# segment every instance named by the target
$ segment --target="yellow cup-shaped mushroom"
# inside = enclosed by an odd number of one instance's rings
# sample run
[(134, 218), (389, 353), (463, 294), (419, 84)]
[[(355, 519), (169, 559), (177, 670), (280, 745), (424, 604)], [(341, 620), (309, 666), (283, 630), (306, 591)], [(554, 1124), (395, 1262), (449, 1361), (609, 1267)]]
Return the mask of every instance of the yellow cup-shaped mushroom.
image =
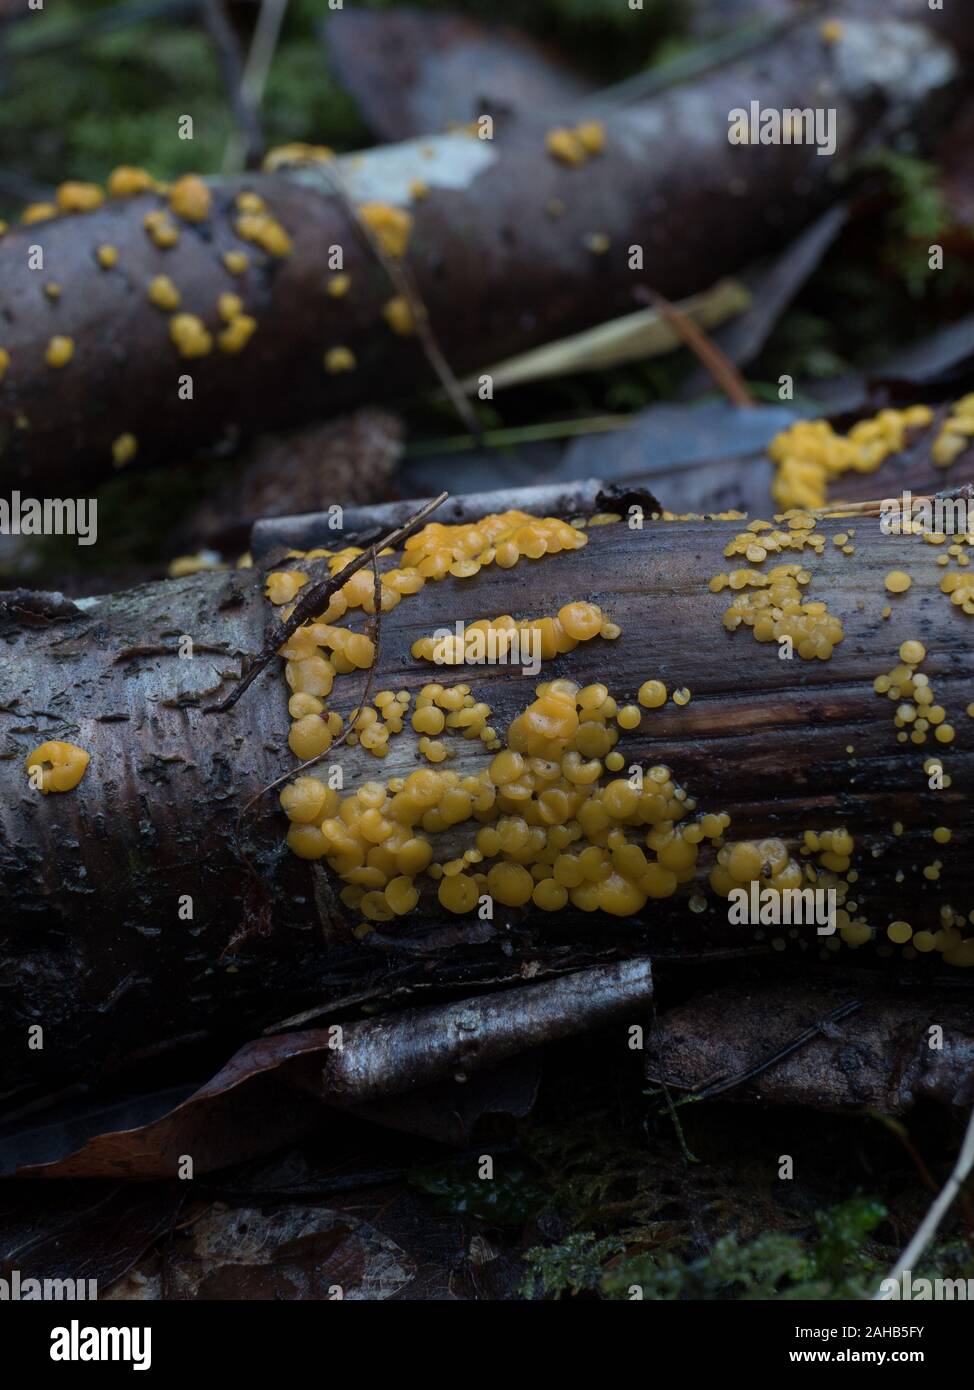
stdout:
[(27, 772), (33, 786), (38, 784), (38, 769), (40, 773), (40, 790), (46, 794), (52, 792), (68, 792), (78, 785), (85, 772), (91, 757), (84, 749), (70, 743), (53, 740), (45, 742), (36, 748), (26, 759)]

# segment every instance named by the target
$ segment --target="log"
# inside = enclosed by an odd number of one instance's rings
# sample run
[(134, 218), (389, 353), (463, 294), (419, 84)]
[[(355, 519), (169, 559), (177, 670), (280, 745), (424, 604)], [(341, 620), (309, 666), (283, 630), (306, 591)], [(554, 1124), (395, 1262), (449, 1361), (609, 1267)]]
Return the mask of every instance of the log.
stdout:
[[(275, 613), (262, 595), (259, 571), (200, 574), (100, 598), (80, 609), (57, 596), (5, 595), (2, 606), (0, 860), (0, 1077), (5, 1088), (74, 1075), (97, 1076), (126, 1058), (194, 1036), (248, 1037), (299, 1009), (306, 1018), (466, 992), (649, 951), (658, 960), (772, 951), (770, 938), (729, 924), (725, 902), (706, 889), (707, 852), (697, 880), (629, 917), (502, 909), (491, 923), (442, 911), (430, 883), (418, 910), (359, 939), (332, 872), (284, 851), (285, 822), (273, 791), (240, 816), (250, 799), (297, 764), (288, 749), (287, 688), (275, 661), (225, 715), (203, 710), (232, 689), (245, 655), (260, 652)], [(853, 556), (829, 541), (820, 557), (801, 555), (813, 574), (806, 597), (825, 600), (846, 631), (828, 661), (779, 660), (776, 646), (721, 624), (730, 597), (709, 590), (711, 576), (739, 565), (722, 553), (742, 522), (650, 520), (653, 501), (643, 494), (647, 518), (641, 531), (623, 522), (591, 528), (584, 549), (428, 584), (384, 616), (373, 688), (416, 691), (443, 671), (410, 657), (411, 643), (441, 626), (503, 614), (542, 617), (572, 599), (593, 599), (623, 630), (614, 644), (597, 638), (544, 665), (543, 676), (605, 682), (622, 703), (652, 676), (693, 693), (689, 704), (645, 711), (640, 730), (622, 736), (627, 766), (666, 764), (702, 811), (727, 811), (732, 839), (780, 837), (794, 849), (805, 831), (847, 826), (855, 838), (856, 898), (881, 941), (894, 918), (936, 931), (944, 905), (966, 914), (974, 902), (970, 826), (964, 803), (974, 765), (968, 707), (974, 700), (969, 618), (941, 592), (940, 547), (882, 533), (876, 519), (856, 518)], [(892, 704), (871, 685), (909, 638), (926, 646), (924, 668), (957, 733), (950, 746), (897, 743)], [(560, 495), (547, 489), (448, 503), (444, 521), (511, 507), (567, 516), (607, 505), (594, 483)], [(74, 791), (45, 796), (28, 786), (24, 758), (40, 741), (63, 738), (88, 750), (92, 762)], [(537, 679), (497, 664), (462, 671), (501, 732), (532, 699)], [(348, 790), (365, 780), (409, 774), (421, 761), (409, 723), (382, 763), (360, 747), (335, 750)], [(331, 705), (345, 716), (362, 700), (366, 672), (337, 677)], [(480, 768), (488, 757), (478, 740), (451, 739), (458, 771)], [(785, 939), (781, 959), (817, 960), (820, 942)], [(931, 791), (922, 763), (940, 754), (952, 785)], [(889, 598), (883, 576), (900, 567), (913, 575), (909, 592)], [(28, 1050), (27, 1028), (40, 1023), (45, 1049)], [(942, 968), (932, 952), (913, 965), (923, 976)], [(853, 523), (830, 519), (819, 526), (830, 539)], [(946, 847), (931, 839), (936, 825), (953, 832)], [(193, 640), (192, 659), (177, 654), (184, 636)], [(938, 881), (922, 873), (935, 860), (943, 862)], [(697, 893), (706, 896), (706, 910), (687, 910)], [(333, 546), (334, 531), (306, 537)], [(625, 512), (631, 496), (608, 502)], [(454, 832), (469, 845), (471, 825)]]
[[(455, 133), (378, 149), (327, 164), (211, 181), (211, 213), (201, 222), (178, 221), (179, 244), (161, 249), (148, 234), (142, 219), (166, 205), (161, 193), (109, 199), (97, 210), (15, 227), (0, 243), (0, 303), (5, 311), (1, 342), (10, 359), (0, 389), (0, 484), (36, 496), (87, 485), (112, 471), (114, 443), (132, 434), (140, 463), (177, 462), (205, 447), (229, 447), (246, 434), (337, 413), (436, 382), (418, 339), (393, 332), (381, 312), (395, 292), (386, 269), (354, 223), (350, 205), (386, 204), (411, 218), (405, 261), (447, 361), (459, 376), (633, 308), (632, 289), (644, 280), (671, 298), (684, 296), (784, 242), (837, 194), (835, 170), (870, 143), (934, 129), (952, 103), (960, 66), (936, 12), (926, 21), (849, 20), (837, 41), (826, 41), (817, 22), (801, 23), (745, 59), (639, 104), (593, 110), (604, 122), (605, 149), (572, 168), (544, 148), (551, 121), (526, 123), (492, 141)], [(753, 101), (773, 109), (826, 107), (835, 110), (836, 156), (822, 158), (815, 145), (730, 145), (728, 113)], [(200, 317), (214, 345), (204, 356), (183, 358), (172, 341), (167, 314), (148, 301), (146, 284), (159, 274), (169, 276), (181, 296), (179, 311)], [(292, 241), (289, 255), (268, 254), (237, 235), (235, 196), (243, 190), (258, 194)], [(243, 351), (231, 356), (218, 347), (220, 294), (237, 293), (258, 326)], [(343, 299), (330, 296), (330, 247), (341, 247), (351, 287)], [(357, 368), (329, 375), (322, 365), (327, 350), (350, 348)], [(47, 364), (47, 348), (54, 335), (73, 340), (73, 357), (59, 368)], [(222, 256), (242, 249), (250, 258), (244, 274), (230, 274)], [(103, 270), (95, 257), (101, 245), (117, 249), (115, 265)], [(43, 248), (44, 270), (28, 268), (31, 247)], [(643, 247), (644, 269), (630, 269), (630, 247)]]

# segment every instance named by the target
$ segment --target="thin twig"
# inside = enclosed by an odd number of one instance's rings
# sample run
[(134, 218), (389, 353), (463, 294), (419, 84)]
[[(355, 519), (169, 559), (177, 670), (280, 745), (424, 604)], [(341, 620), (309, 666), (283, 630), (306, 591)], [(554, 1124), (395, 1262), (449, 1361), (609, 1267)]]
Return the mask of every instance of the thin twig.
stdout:
[[(235, 704), (253, 681), (266, 667), (294, 632), (307, 621), (312, 620), (327, 608), (332, 595), (340, 589), (348, 579), (370, 562), (370, 550), (365, 550), (335, 575), (307, 586), (288, 619), (277, 624), (262, 650), (224, 700), (204, 708), (203, 713), (225, 713)], [(445, 491), (425, 504), (402, 525), (392, 530), (371, 548), (376, 551), (397, 547), (435, 510), (448, 498), (449, 493)]]
[[(224, 171), (239, 167), (241, 146), (245, 155), (257, 155), (263, 150), (264, 141), (259, 116), (254, 108), (247, 105), (243, 93), (244, 61), (241, 44), (236, 30), (227, 12), (225, 0), (202, 0), (201, 7), (202, 18), (219, 63), (237, 128), (228, 140), (223, 161)], [(237, 164), (228, 163), (232, 147), (236, 153)]]
[(406, 268), (388, 255), (372, 227), (364, 220), (339, 171), (333, 164), (321, 164), (320, 169), (329, 181), (356, 227), (382, 266), (394, 287), (408, 302), (416, 332), (429, 362), (463, 424), (472, 435), (480, 437), (482, 428), (440, 346), (431, 324), (425, 304)]
[[(857, 515), (868, 516), (881, 515), (886, 505), (896, 498), (885, 498), (853, 503), (833, 502), (824, 507), (810, 510), (809, 515), (825, 517), (836, 515)], [(970, 501), (974, 498), (974, 484), (967, 483), (955, 488), (943, 490), (934, 494), (918, 496), (911, 496), (911, 507), (920, 504), (961, 500)]]
[(687, 314), (650, 286), (638, 286), (633, 295), (638, 301), (655, 308), (691, 350), (731, 402), (736, 405), (747, 407), (754, 406), (755, 400), (739, 371), (727, 356)]
[(243, 818), (253, 805), (269, 791), (303, 773), (310, 767), (316, 764), (324, 757), (331, 754), (346, 741), (356, 720), (369, 700), (375, 673), (379, 663), (381, 627), (380, 621), (381, 607), (381, 579), (377, 559), (377, 546), (372, 546), (368, 553), (372, 563), (374, 576), (374, 594), (375, 612), (369, 623), (369, 632), (375, 648), (373, 660), (369, 668), (365, 688), (360, 703), (353, 708), (341, 733), (325, 750), (284, 773), (257, 791), (242, 808), (237, 821), (238, 832)]
[(234, 171), (263, 153), (263, 139), (259, 113), (287, 6), (287, 0), (262, 0), (254, 33), (239, 84), (239, 104), (244, 117), (244, 128), (231, 134), (224, 153), (223, 168), (225, 172)]
[(974, 1109), (972, 1111), (957, 1160), (949, 1178), (892, 1271), (881, 1283), (880, 1288), (873, 1296), (873, 1301), (886, 1301), (892, 1297), (892, 1289), (883, 1292), (883, 1286), (892, 1283), (898, 1288), (905, 1272), (913, 1270), (926, 1251), (959, 1191), (974, 1167)]
[(714, 1082), (679, 1099), (676, 1103), (676, 1107), (707, 1099), (744, 1085), (791, 1055), (819, 1035), (827, 1025), (840, 1021), (862, 1007), (862, 1000), (852, 1000), (844, 1003), (831, 1011), (767, 1058), (741, 1072)]

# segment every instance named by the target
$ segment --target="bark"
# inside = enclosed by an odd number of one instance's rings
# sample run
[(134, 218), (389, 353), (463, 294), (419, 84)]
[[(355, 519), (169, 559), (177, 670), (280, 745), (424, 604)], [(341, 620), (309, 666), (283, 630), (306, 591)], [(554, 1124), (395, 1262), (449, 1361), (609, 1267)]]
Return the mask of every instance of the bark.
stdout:
[[(433, 898), (417, 913), (358, 942), (329, 872), (284, 851), (285, 822), (272, 792), (236, 827), (244, 803), (296, 763), (287, 747), (286, 685), (275, 662), (228, 714), (205, 714), (201, 708), (229, 691), (245, 655), (260, 651), (272, 616), (257, 571), (201, 574), (102, 598), (82, 611), (59, 600), (13, 594), (4, 603), (0, 680), (0, 978), (4, 994), (0, 1029), (3, 1085), (104, 1070), (133, 1054), (213, 1031), (242, 1039), (300, 1009), (300, 1022), (371, 1004), (463, 992), (649, 950), (657, 960), (767, 950), (749, 928), (729, 927), (723, 901), (709, 894), (707, 912), (687, 912), (692, 883), (631, 919), (498, 911), (493, 922), (444, 915)], [(731, 813), (730, 838), (778, 836), (794, 844), (806, 830), (846, 825), (855, 837), (860, 911), (881, 930), (895, 917), (936, 929), (942, 903), (966, 913), (974, 899), (970, 828), (963, 801), (974, 767), (966, 708), (974, 699), (969, 619), (939, 591), (938, 547), (881, 534), (875, 521), (857, 518), (853, 557), (831, 544), (810, 566), (809, 599), (824, 598), (845, 624), (845, 638), (828, 662), (779, 661), (775, 647), (721, 627), (729, 596), (708, 592), (710, 576), (737, 565), (722, 553), (741, 523), (700, 521), (595, 527), (583, 550), (429, 585), (384, 616), (374, 687), (416, 690), (442, 672), (408, 656), (414, 638), (460, 619), (548, 614), (570, 599), (593, 598), (624, 629), (614, 645), (596, 638), (544, 667), (543, 675), (605, 681), (615, 696), (630, 699), (649, 676), (693, 691), (689, 705), (645, 712), (640, 731), (623, 736), (627, 764), (666, 764), (703, 809)], [(951, 747), (898, 745), (890, 701), (873, 693), (872, 678), (893, 666), (907, 637), (926, 643), (925, 670), (958, 735)], [(91, 764), (75, 791), (43, 797), (26, 783), (24, 756), (47, 738), (66, 738), (90, 751)], [(499, 730), (530, 701), (538, 679), (506, 666), (456, 670), (490, 706)], [(335, 753), (347, 783), (408, 773), (416, 766), (415, 736), (406, 727), (383, 762), (348, 746)], [(510, 505), (569, 515), (595, 505), (595, 486), (562, 497), (514, 494), (474, 500), (468, 516)], [(363, 695), (364, 673), (337, 679), (331, 706), (347, 715)], [(942, 754), (952, 787), (931, 792), (921, 765), (930, 754)], [(480, 744), (451, 739), (460, 771), (483, 764)], [(913, 588), (891, 601), (882, 581), (892, 567), (910, 571)], [(25, 1047), (30, 1023), (45, 1027), (44, 1051)], [(818, 942), (790, 944), (795, 959), (816, 959)], [(175, 655), (181, 634), (196, 644), (192, 660)], [(954, 832), (946, 848), (930, 838), (938, 824)], [(921, 873), (936, 858), (945, 866), (936, 884)], [(192, 921), (179, 917), (181, 895), (193, 898)], [(851, 523), (831, 520), (821, 527), (831, 536)], [(926, 957), (917, 968), (928, 975), (938, 964)], [(455, 499), (443, 519), (465, 514)]]
[[(684, 296), (785, 241), (836, 195), (835, 170), (869, 143), (935, 126), (951, 103), (960, 68), (934, 17), (927, 23), (848, 21), (840, 43), (824, 43), (817, 22), (799, 25), (746, 59), (638, 105), (585, 112), (605, 116), (606, 150), (577, 169), (557, 162), (543, 148), (548, 119), (487, 141), (457, 133), (383, 148), (338, 161), (335, 167), (353, 202), (388, 202), (414, 218), (407, 262), (446, 357), (459, 376), (633, 308), (632, 288), (644, 280), (670, 297)], [(230, 445), (243, 434), (347, 410), (360, 402), (398, 396), (435, 380), (416, 338), (395, 336), (380, 313), (393, 291), (386, 271), (359, 235), (327, 171), (309, 169), (214, 182), (211, 220), (182, 227), (178, 246), (162, 251), (147, 237), (142, 217), (161, 202), (155, 195), (108, 201), (99, 211), (13, 229), (0, 245), (0, 297), (6, 309), (2, 343), (12, 359), (0, 392), (0, 484), (27, 488), (30, 496), (86, 484), (111, 471), (111, 443), (126, 432), (138, 437), (140, 462), (174, 461), (205, 446)], [(242, 355), (181, 359), (170, 340), (167, 318), (147, 300), (145, 285), (156, 274), (169, 274), (182, 294), (181, 310), (198, 314), (215, 334), (219, 293), (239, 292), (259, 326)], [(824, 159), (812, 145), (730, 145), (727, 113), (754, 100), (769, 108), (826, 107), (836, 109), (837, 154)], [(246, 245), (252, 265), (242, 278), (228, 275), (220, 257), (236, 246), (234, 196), (242, 188), (258, 190), (294, 240), (291, 256), (276, 261)], [(343, 300), (327, 296), (329, 246), (342, 246), (353, 287)], [(358, 369), (331, 377), (322, 370), (323, 353), (337, 344), (353, 349)], [(69, 365), (53, 370), (44, 357), (54, 333), (75, 340)], [(99, 270), (94, 251), (103, 243), (119, 248), (116, 268)], [(26, 270), (28, 247), (44, 249), (44, 272)], [(194, 400), (177, 398), (179, 377), (194, 377)], [(628, 267), (632, 245), (644, 247), (645, 270)], [(608, 253), (596, 255), (588, 244), (594, 233), (608, 238)], [(62, 287), (56, 302), (43, 293), (50, 279)], [(420, 200), (409, 187), (417, 178), (429, 187)], [(564, 205), (563, 216), (551, 215), (553, 199)]]

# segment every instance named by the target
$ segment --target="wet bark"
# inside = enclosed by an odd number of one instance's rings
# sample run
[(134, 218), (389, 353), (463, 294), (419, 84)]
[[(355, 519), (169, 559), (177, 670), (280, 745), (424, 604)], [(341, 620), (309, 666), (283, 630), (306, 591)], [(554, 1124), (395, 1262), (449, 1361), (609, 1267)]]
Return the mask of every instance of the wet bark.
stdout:
[[(407, 262), (444, 352), (458, 376), (633, 308), (632, 289), (645, 281), (672, 298), (687, 295), (782, 243), (837, 194), (836, 170), (867, 145), (907, 128), (915, 136), (938, 124), (953, 99), (958, 63), (933, 14), (929, 24), (849, 20), (839, 43), (824, 42), (817, 22), (797, 26), (744, 60), (632, 107), (585, 110), (605, 119), (605, 152), (573, 169), (545, 152), (544, 137), (552, 122), (525, 124), (491, 142), (456, 133), (377, 149), (334, 165), (353, 203), (388, 202), (413, 217)], [(110, 200), (96, 212), (12, 229), (0, 245), (1, 340), (12, 361), (0, 389), (0, 482), (39, 496), (111, 473), (113, 442), (126, 432), (137, 436), (139, 462), (177, 461), (204, 447), (227, 447), (251, 432), (338, 413), (362, 402), (397, 397), (436, 380), (416, 338), (393, 334), (380, 311), (394, 292), (385, 269), (357, 231), (327, 169), (213, 181), (213, 215), (201, 225), (181, 224), (178, 246), (159, 250), (143, 228), (143, 215), (161, 204), (155, 195)], [(146, 282), (160, 273), (172, 278), (182, 297), (180, 310), (199, 315), (213, 335), (221, 328), (216, 301), (222, 292), (239, 293), (259, 326), (242, 355), (181, 359), (170, 339), (167, 317), (147, 300)], [(769, 108), (835, 108), (835, 157), (822, 157), (814, 145), (730, 145), (727, 113), (754, 100)], [(234, 198), (241, 189), (257, 190), (294, 241), (289, 257), (271, 258), (236, 237)], [(340, 245), (353, 286), (342, 300), (328, 296), (329, 248)], [(338, 344), (353, 349), (358, 368), (336, 376), (323, 372), (323, 354)], [(44, 355), (54, 334), (72, 337), (75, 355), (65, 368), (50, 368)], [(251, 267), (239, 278), (224, 270), (222, 255), (243, 247)], [(115, 268), (100, 270), (94, 254), (103, 243), (119, 249)], [(27, 269), (30, 246), (43, 247), (44, 271)], [(644, 269), (630, 269), (630, 247), (643, 247)], [(180, 377), (193, 376), (193, 399), (180, 398)], [(43, 290), (52, 279), (62, 290), (54, 301)], [(429, 190), (418, 198), (414, 179)]]
[[(58, 599), (8, 595), (0, 629), (0, 971), (3, 1086), (102, 1070), (187, 1035), (223, 1032), (242, 1039), (299, 1011), (305, 1020), (373, 1003), (440, 997), (649, 950), (657, 958), (769, 950), (769, 941), (728, 923), (726, 905), (700, 880), (630, 919), (498, 910), (492, 922), (444, 914), (432, 896), (421, 910), (358, 941), (330, 870), (295, 859), (283, 846), (286, 824), (272, 792), (236, 826), (246, 801), (297, 762), (287, 748), (286, 685), (275, 662), (227, 715), (204, 714), (201, 708), (231, 689), (244, 655), (260, 651), (272, 616), (257, 571), (203, 574), (103, 597), (82, 611)], [(595, 527), (583, 550), (428, 585), (384, 617), (373, 693), (386, 688), (416, 691), (444, 670), (410, 659), (417, 636), (486, 616), (542, 616), (570, 599), (593, 598), (623, 628), (620, 640), (585, 642), (532, 677), (502, 665), (451, 670), (492, 707), (491, 721), (503, 732), (543, 677), (603, 682), (623, 702), (650, 676), (692, 691), (691, 703), (644, 712), (641, 728), (621, 740), (627, 765), (667, 764), (701, 811), (728, 811), (731, 839), (778, 836), (795, 846), (805, 830), (846, 826), (855, 838), (858, 912), (882, 932), (894, 917), (936, 930), (945, 903), (966, 914), (974, 900), (970, 824), (963, 805), (974, 767), (966, 708), (974, 699), (969, 620), (940, 590), (939, 547), (881, 534), (877, 522), (859, 518), (851, 557), (830, 542), (811, 568), (806, 598), (825, 599), (846, 630), (830, 661), (779, 660), (776, 646), (721, 626), (729, 594), (708, 592), (710, 576), (738, 565), (722, 551), (741, 523), (705, 521)], [(898, 744), (890, 700), (871, 689), (907, 637), (925, 642), (925, 670), (958, 735), (951, 746)], [(90, 767), (74, 792), (44, 796), (28, 787), (24, 758), (47, 738), (65, 738), (91, 753)], [(417, 765), (416, 739), (407, 725), (383, 762), (347, 745), (335, 754), (349, 789), (360, 779), (406, 775)], [(331, 706), (346, 716), (362, 697), (365, 672), (337, 678)], [(451, 739), (460, 772), (484, 765), (480, 741)], [(908, 569), (914, 585), (891, 600), (882, 581), (892, 568)], [(941, 756), (951, 787), (930, 791), (923, 761)], [(784, 954), (816, 960), (821, 943), (806, 929)], [(34, 1022), (45, 1029), (44, 1051), (28, 1050), (27, 1029)], [(707, 894), (706, 911), (687, 909), (693, 891)], [(954, 833), (947, 847), (931, 839), (938, 824)], [(936, 859), (943, 863), (936, 883), (921, 871)], [(851, 523), (831, 520), (821, 526), (830, 537)], [(928, 957), (916, 963), (922, 977), (940, 966)], [(192, 659), (177, 655), (185, 636), (193, 639)], [(446, 859), (451, 842), (436, 838), (435, 856)]]

